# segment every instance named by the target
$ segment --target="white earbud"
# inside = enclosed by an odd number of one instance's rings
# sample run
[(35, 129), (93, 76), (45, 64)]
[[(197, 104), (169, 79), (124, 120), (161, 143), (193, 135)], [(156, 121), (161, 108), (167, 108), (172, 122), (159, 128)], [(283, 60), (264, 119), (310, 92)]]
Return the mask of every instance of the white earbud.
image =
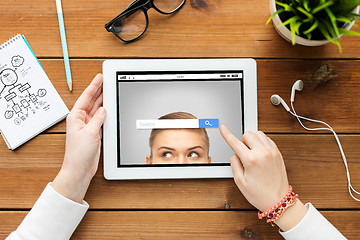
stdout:
[(294, 102), (295, 96), (295, 90), (300, 91), (302, 90), (304, 85), (302, 80), (298, 80), (293, 84), (291, 93), (291, 97), (290, 101), (293, 102)]
[[(282, 104), (282, 105), (285, 109), (285, 110), (295, 117), (303, 128), (310, 131), (319, 130), (327, 130), (332, 132), (336, 140), (346, 169), (346, 174), (348, 182), (348, 191), (352, 198), (355, 200), (360, 202), (360, 198), (355, 197), (355, 196), (360, 195), (360, 192), (355, 190), (353, 186), (351, 184), (350, 175), (346, 157), (339, 139), (336, 133), (330, 125), (325, 122), (301, 116), (297, 114), (294, 107), (295, 91), (301, 91), (303, 88), (303, 84), (302, 80), (297, 80), (292, 86), (290, 102), (292, 111), (290, 111), (290, 108), (280, 96), (275, 94), (271, 96), (271, 102), (273, 105), (277, 105)], [(326, 126), (325, 128), (309, 128), (305, 126), (301, 120), (309, 121), (322, 124)]]
[(279, 95), (275, 94), (273, 96), (272, 94), (270, 101), (271, 99), (271, 103), (274, 105), (278, 105), (281, 104), (285, 109), (288, 113), (290, 110), (290, 109), (288, 105), (286, 103)]

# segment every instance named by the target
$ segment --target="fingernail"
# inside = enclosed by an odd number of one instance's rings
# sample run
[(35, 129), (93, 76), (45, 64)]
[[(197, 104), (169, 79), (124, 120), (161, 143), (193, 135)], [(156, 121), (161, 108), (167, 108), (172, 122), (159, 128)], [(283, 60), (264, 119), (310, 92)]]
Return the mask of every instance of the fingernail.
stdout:
[(221, 124), (219, 128), (221, 129), (219, 130), (223, 130), (227, 129), (227, 126), (223, 124)]
[(101, 106), (98, 110), (99, 113), (101, 114), (105, 114), (106, 112), (104, 108), (102, 107)]

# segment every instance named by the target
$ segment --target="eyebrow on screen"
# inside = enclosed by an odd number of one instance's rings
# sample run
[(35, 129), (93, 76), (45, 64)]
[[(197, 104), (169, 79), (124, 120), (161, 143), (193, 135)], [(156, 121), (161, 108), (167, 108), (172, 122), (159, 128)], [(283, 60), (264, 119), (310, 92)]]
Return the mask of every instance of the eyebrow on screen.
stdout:
[(200, 146), (196, 146), (188, 149), (189, 150), (193, 150), (197, 148), (200, 148), (204, 150), (204, 148)]
[(159, 150), (161, 149), (165, 149), (175, 151), (175, 149), (173, 148), (168, 147), (164, 146), (161, 147), (157, 149)]
[[(176, 149), (164, 146), (163, 146), (159, 148), (158, 149), (158, 150), (163, 149), (172, 150), (170, 151), (175, 151)], [(204, 150), (204, 148), (200, 146), (195, 146), (188, 149), (189, 150), (193, 150), (197, 148), (200, 148)]]

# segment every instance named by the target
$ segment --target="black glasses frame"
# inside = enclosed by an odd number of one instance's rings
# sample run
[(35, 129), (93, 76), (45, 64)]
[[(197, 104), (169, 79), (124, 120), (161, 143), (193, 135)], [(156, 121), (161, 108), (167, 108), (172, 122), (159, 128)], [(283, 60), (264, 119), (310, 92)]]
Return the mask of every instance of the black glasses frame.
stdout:
[[(162, 14), (168, 15), (173, 13), (177, 11), (182, 8), (182, 7), (186, 1), (187, 0), (183, 0), (182, 2), (177, 8), (170, 12), (164, 12), (157, 8), (154, 4), (154, 0), (134, 0), (126, 9), (117, 16), (107, 23), (106, 22), (105, 27), (108, 32), (112, 32), (116, 37), (125, 42), (131, 42), (141, 37), (146, 31), (148, 27), (149, 21), (147, 11), (151, 8), (153, 8), (158, 12)], [(146, 25), (144, 30), (141, 34), (136, 37), (132, 39), (128, 40), (121, 38), (118, 34), (114, 29), (113, 25), (122, 18), (124, 17), (128, 17), (138, 11), (143, 11), (144, 14), (146, 19)]]

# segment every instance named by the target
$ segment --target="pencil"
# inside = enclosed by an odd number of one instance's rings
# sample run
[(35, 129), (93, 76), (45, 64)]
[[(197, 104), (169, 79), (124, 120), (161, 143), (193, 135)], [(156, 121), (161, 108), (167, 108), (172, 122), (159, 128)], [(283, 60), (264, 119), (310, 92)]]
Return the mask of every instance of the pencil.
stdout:
[(63, 13), (62, 9), (61, 0), (56, 0), (56, 4), (58, 16), (59, 25), (61, 40), (63, 53), (65, 69), (66, 73), (67, 82), (70, 92), (72, 92), (72, 80), (70, 66), (69, 58), (68, 53), (67, 43), (66, 38), (65, 29), (63, 17)]

